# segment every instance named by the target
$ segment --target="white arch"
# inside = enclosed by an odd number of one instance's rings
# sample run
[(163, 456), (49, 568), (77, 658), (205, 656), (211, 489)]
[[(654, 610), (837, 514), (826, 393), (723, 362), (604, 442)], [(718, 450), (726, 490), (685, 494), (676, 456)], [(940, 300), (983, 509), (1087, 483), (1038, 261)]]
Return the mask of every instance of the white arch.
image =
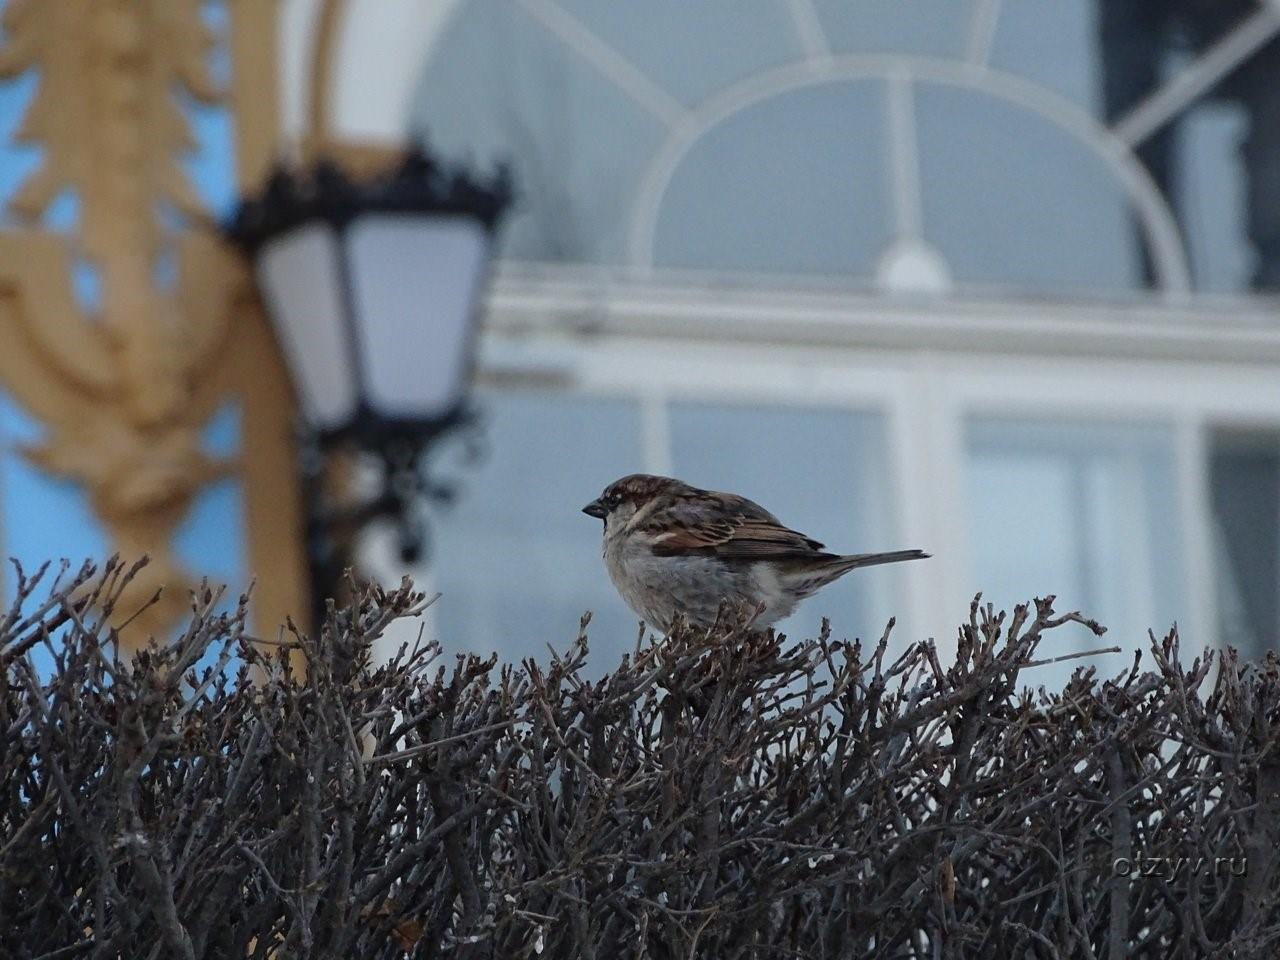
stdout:
[(1169, 297), (1181, 297), (1190, 292), (1190, 275), (1184, 246), (1173, 213), (1145, 168), (1121, 140), (1067, 99), (1016, 76), (959, 62), (896, 54), (856, 54), (786, 65), (748, 78), (704, 100), (692, 110), (685, 121), (672, 128), (666, 140), (650, 161), (634, 200), (629, 220), (628, 253), (632, 265), (651, 269), (659, 208), (676, 170), (698, 140), (716, 126), (753, 105), (784, 93), (834, 82), (887, 78), (907, 72), (912, 78), (971, 89), (1036, 112), (1084, 144), (1111, 167), (1134, 206), (1151, 253), (1158, 284)]
[(330, 130), (338, 139), (398, 143), (405, 137), (406, 118), (423, 69), (461, 0), (346, 0), (341, 15), (341, 32), (336, 44), (329, 77), (331, 104)]

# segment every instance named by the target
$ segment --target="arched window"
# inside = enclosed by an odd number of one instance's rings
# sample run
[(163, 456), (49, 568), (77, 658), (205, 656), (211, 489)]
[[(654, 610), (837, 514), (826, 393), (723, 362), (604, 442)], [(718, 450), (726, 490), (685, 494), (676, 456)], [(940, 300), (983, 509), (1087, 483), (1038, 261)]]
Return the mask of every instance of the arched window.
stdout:
[[(1192, 287), (1186, 245), (1169, 203), (1126, 139), (1102, 120), (1097, 15), (1092, 0), (1071, 0), (1044, 10), (987, 0), (931, 6), (926, 17), (915, 3), (798, 0), (766, 4), (700, 3), (612, 4), (586, 0), (516, 0), (510, 3), (460, 2), (436, 38), (417, 88), (409, 123), (448, 153), (508, 157), (521, 173), (522, 205), (507, 234), (505, 256), (514, 260), (604, 265), (633, 271), (686, 270), (834, 278), (845, 284), (914, 289), (1003, 289), (1039, 295), (1109, 295), (1147, 286), (1146, 263), (1155, 286), (1176, 296)], [(1238, 177), (1229, 155), (1200, 151), (1210, 168), (1196, 175), (1229, 197)]]

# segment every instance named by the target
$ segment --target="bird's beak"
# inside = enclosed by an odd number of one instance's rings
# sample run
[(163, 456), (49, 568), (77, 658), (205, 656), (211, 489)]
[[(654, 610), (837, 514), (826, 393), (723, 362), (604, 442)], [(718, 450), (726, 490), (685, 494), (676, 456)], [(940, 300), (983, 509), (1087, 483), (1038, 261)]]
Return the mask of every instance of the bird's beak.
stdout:
[(587, 504), (583, 509), (582, 512), (592, 517), (603, 520), (607, 515), (607, 510), (598, 498)]

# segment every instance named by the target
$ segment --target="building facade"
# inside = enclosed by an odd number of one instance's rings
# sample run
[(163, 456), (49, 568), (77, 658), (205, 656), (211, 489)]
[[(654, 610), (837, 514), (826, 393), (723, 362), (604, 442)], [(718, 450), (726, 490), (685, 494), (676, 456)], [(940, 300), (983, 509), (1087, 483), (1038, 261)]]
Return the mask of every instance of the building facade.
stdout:
[[(599, 529), (577, 509), (616, 476), (636, 470), (674, 473), (696, 484), (744, 492), (839, 551), (924, 547), (934, 560), (859, 574), (808, 603), (786, 628), (808, 634), (826, 613), (838, 635), (876, 637), (895, 614), (901, 639), (935, 636), (945, 648), (976, 591), (1000, 607), (1050, 592), (1110, 626), (1108, 641), (1129, 650), (1177, 622), (1190, 647), (1230, 642), (1258, 651), (1273, 647), (1280, 628), (1280, 334), (1276, 310), (1276, 126), (1280, 8), (1268, 0), (1222, 5), (1173, 4), (1161, 19), (1093, 0), (1019, 4), (988, 0), (614, 4), (596, 0), (293, 0), (271, 5), (232, 0), (191, 6), (229, 51), (227, 125), (225, 157), (261, 142), (233, 181), (243, 190), (274, 156), (297, 161), (328, 152), (357, 169), (375, 169), (414, 137), (478, 166), (509, 159), (521, 188), (487, 304), (476, 400), (486, 418), (484, 456), (470, 464), (457, 445), (440, 450), (434, 468), (461, 481), (461, 501), (432, 518), (432, 563), (413, 572), (443, 594), (428, 623), (450, 649), (497, 649), (512, 660), (569, 642), (583, 609), (592, 609), (599, 668), (635, 641), (635, 621), (613, 594), (598, 559)], [(6, 493), (5, 543), (50, 543), (41, 519), (22, 516), (28, 493)], [(244, 441), (269, 406), (241, 401), (202, 429)], [(403, 573), (388, 536), (374, 530), (363, 548), (367, 569), (391, 580)], [(239, 578), (263, 570), (250, 535), (232, 540)], [(261, 502), (261, 483), (243, 475), (240, 502)], [(1055, 684), (1074, 662), (1027, 679)], [(10, 454), (8, 471), (38, 468)], [(273, 404), (277, 434), (288, 403)], [(181, 516), (200, 515), (194, 494)]]

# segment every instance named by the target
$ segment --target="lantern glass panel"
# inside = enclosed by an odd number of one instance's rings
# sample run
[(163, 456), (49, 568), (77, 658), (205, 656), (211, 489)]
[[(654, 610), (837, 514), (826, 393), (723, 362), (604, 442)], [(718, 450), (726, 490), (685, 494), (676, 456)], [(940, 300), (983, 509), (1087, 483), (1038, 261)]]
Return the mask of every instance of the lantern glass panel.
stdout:
[(351, 333), (342, 294), (338, 241), (331, 226), (310, 222), (266, 242), (257, 259), (259, 284), (275, 322), (275, 327), (298, 389), (303, 410), (312, 425), (323, 431), (345, 426), (355, 414), (357, 395)]
[(449, 416), (461, 402), (472, 363), (474, 311), (488, 253), (489, 233), (472, 217), (416, 214), (365, 214), (349, 227), (348, 247), (365, 397), (374, 411), (384, 417), (428, 421)]

